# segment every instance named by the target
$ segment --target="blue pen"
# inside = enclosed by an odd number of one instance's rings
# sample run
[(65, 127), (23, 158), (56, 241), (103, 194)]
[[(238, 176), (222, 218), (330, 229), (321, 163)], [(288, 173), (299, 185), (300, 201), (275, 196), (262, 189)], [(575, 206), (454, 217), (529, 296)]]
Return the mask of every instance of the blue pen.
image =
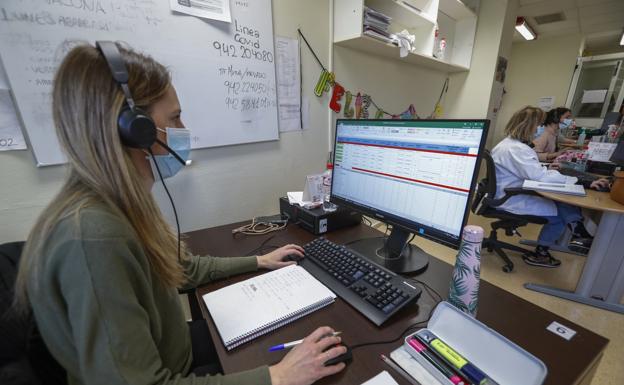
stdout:
[[(269, 352), (278, 351), (290, 348), (297, 345), (302, 343), (303, 339), (299, 340), (298, 340), (277, 345), (270, 347)], [(330, 336), (337, 336), (341, 334), (341, 332), (335, 332)], [(329, 336), (331, 335), (326, 335)]]

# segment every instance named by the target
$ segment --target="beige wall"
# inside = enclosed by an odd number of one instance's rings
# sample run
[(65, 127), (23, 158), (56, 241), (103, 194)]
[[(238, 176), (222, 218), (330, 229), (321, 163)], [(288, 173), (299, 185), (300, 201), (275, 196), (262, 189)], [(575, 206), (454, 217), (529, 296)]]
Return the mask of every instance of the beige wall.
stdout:
[[(393, 114), (398, 114), (406, 110), (409, 104), (413, 104), (421, 118), (425, 118), (432, 113), (447, 75), (441, 72), (404, 63), (394, 60), (369, 55), (347, 48), (334, 46), (334, 70), (338, 81), (348, 90), (355, 94), (358, 92), (369, 93), (380, 107)], [(369, 111), (370, 117), (374, 117), (377, 108), (371, 107)], [(333, 115), (337, 118), (344, 118), (342, 113)]]
[(519, 42), (513, 44), (509, 61), (505, 88), (507, 92), (503, 99), (502, 107), (497, 122), (495, 136), (495, 144), (504, 137), (503, 131), (506, 123), (514, 112), (526, 105), (536, 105), (538, 97), (547, 96), (555, 96), (554, 107), (561, 106), (565, 103), (581, 42), (581, 35), (570, 35), (555, 38), (539, 39), (529, 42)]
[[(328, 109), (329, 94), (317, 99), (312, 92), (320, 71), (308, 49), (302, 46), (303, 80), (304, 94), (309, 101), (310, 111), (309, 128), (301, 132), (283, 134), (279, 141), (192, 151), (193, 165), (169, 181), (168, 185), (175, 201), (183, 231), (187, 231), (247, 219), (253, 216), (276, 213), (278, 209), (277, 198), (289, 191), (302, 189), (305, 175), (323, 170), (330, 141), (330, 125), (336, 115)], [(339, 80), (350, 90), (366, 92), (374, 96), (374, 100), (390, 112), (400, 113), (412, 102), (422, 117), (431, 113), (446, 74), (364, 54), (330, 44), (330, 0), (273, 0), (275, 35), (296, 37), (296, 29), (300, 27), (325, 65), (329, 65), (330, 50), (334, 48), (334, 69)], [(60, 188), (65, 172), (63, 166), (36, 168), (30, 151), (0, 153), (0, 242), (25, 239), (37, 216)], [(156, 185), (154, 192), (161, 207), (168, 217), (172, 218), (170, 206), (161, 186)], [(456, 102), (452, 96), (462, 82), (451, 82), (446, 104), (447, 111)], [(471, 109), (461, 110), (456, 117), (485, 117), (485, 108), (478, 114), (467, 113)], [(472, 70), (481, 71), (487, 67), (491, 79), (495, 63), (483, 63)], [(473, 63), (482, 63), (477, 57)], [(500, 0), (483, 0), (490, 3)]]
[(453, 118), (488, 118), (493, 120), (488, 141), (491, 142), (492, 132), (496, 117), (490, 113), (497, 102), (495, 82), (494, 78), (497, 59), (499, 55), (506, 56), (510, 49), (518, 2), (517, 0), (481, 0), (479, 10), (475, 43), (470, 72), (451, 75), (450, 83), (449, 100), (446, 116)]

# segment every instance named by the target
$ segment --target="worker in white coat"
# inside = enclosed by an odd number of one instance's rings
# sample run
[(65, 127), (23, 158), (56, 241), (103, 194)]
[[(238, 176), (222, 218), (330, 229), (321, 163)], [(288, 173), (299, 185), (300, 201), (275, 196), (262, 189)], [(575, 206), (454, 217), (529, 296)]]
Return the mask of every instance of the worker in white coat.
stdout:
[[(577, 183), (577, 178), (563, 175), (557, 171), (543, 166), (540, 162), (537, 154), (531, 146), (532, 141), (537, 128), (545, 119), (545, 112), (539, 108), (528, 106), (515, 113), (505, 127), (506, 138), (501, 141), (492, 151), (492, 155), (496, 168), (497, 191), (496, 198), (504, 197), (506, 188), (522, 187), (524, 180), (533, 180), (545, 182), (566, 183)], [(585, 238), (592, 238), (583, 225), (581, 211), (578, 207), (531, 195), (518, 195), (512, 197), (497, 209), (520, 215), (531, 215), (545, 217), (549, 222), (543, 226), (538, 239), (538, 245), (534, 253), (523, 256), (524, 261), (531, 265), (546, 267), (556, 267), (560, 265), (560, 261), (552, 257), (548, 249), (562, 235), (566, 225), (572, 230), (574, 237)], [(589, 187), (597, 189), (608, 186), (609, 181), (605, 179), (600, 179), (589, 183)]]

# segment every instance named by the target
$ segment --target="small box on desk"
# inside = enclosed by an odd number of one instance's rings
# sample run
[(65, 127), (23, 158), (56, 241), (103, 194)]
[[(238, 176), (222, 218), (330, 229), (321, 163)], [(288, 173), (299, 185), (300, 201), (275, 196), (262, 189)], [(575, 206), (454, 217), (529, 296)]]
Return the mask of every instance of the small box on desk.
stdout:
[(329, 232), (345, 227), (357, 225), (361, 222), (362, 218), (361, 214), (352, 210), (338, 206), (336, 210), (332, 212), (327, 212), (321, 207), (313, 209), (308, 209), (295, 205), (290, 204), (287, 197), (282, 197), (279, 199), (280, 207), (280, 213), (288, 216), (291, 222), (296, 223), (303, 228), (316, 235), (320, 235)]

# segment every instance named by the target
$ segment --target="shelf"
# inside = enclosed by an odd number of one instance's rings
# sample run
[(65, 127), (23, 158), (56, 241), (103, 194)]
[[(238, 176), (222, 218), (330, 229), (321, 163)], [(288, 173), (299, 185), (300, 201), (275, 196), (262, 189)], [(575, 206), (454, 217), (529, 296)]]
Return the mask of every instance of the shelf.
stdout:
[[(443, 72), (464, 72), (470, 70), (477, 20), (476, 14), (458, 0), (334, 0), (334, 23), (333, 38), (334, 44), (370, 54)], [(364, 34), (362, 23), (366, 6), (392, 17), (389, 30), (393, 33), (406, 29), (415, 37), (413, 51), (405, 58), (399, 57), (399, 48)], [(442, 60), (433, 57), (436, 25), (447, 42), (446, 55)]]
[(434, 25), (435, 21), (433, 17), (419, 10), (406, 1), (402, 0), (366, 0), (365, 5), (392, 18), (391, 23), (397, 23), (404, 27), (411, 28), (426, 25)]
[(439, 11), (442, 12), (451, 18), (456, 20), (460, 20), (470, 18), (475, 18), (477, 17), (475, 13), (463, 3), (459, 0), (439, 0)]
[(408, 54), (404, 59), (399, 56), (399, 48), (393, 45), (385, 43), (374, 38), (366, 36), (335, 42), (339, 46), (353, 49), (358, 51), (372, 54), (378, 56), (390, 58), (399, 61), (426, 67), (439, 71), (448, 72), (464, 72), (470, 69), (467, 67), (451, 64), (437, 59), (433, 57), (412, 53)]

